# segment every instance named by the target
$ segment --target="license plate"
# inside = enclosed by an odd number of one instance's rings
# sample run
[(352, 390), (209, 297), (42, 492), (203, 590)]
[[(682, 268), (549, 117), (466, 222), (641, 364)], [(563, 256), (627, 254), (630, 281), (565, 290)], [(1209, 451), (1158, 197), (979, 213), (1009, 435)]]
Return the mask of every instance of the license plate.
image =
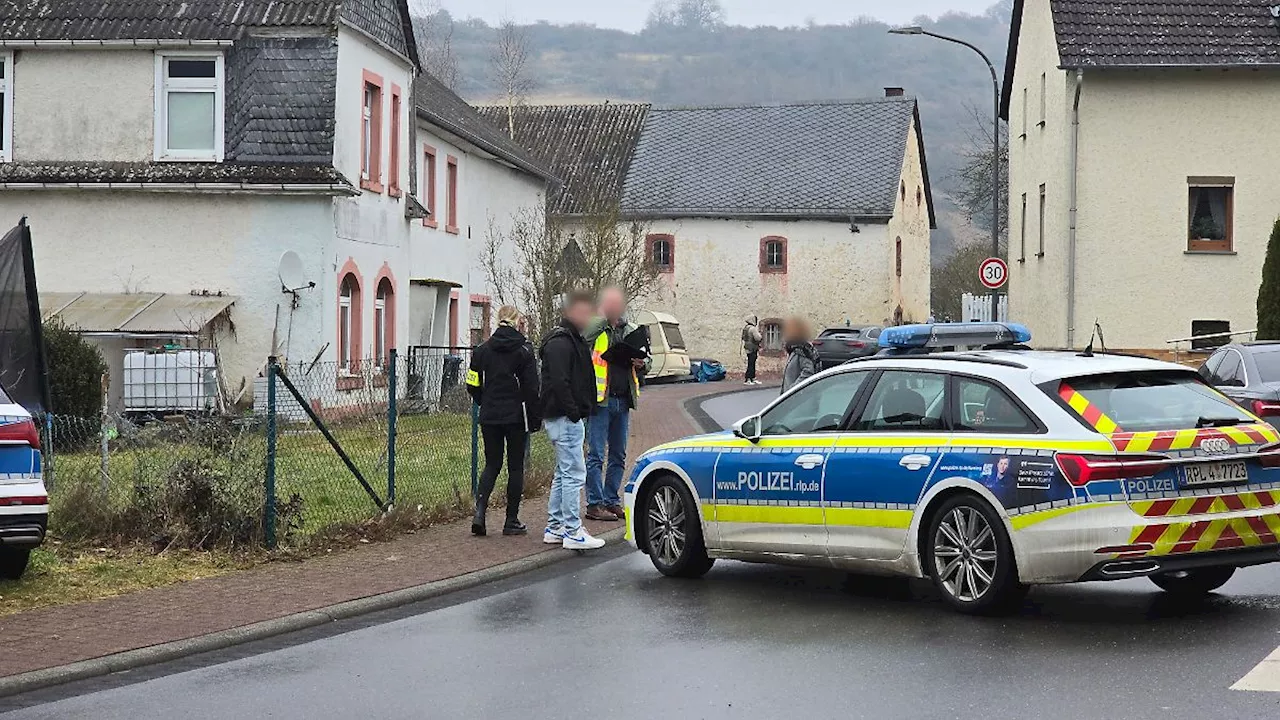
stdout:
[(1208, 485), (1230, 483), (1248, 483), (1247, 465), (1243, 460), (1230, 462), (1190, 464), (1184, 467), (1183, 481), (1186, 486)]

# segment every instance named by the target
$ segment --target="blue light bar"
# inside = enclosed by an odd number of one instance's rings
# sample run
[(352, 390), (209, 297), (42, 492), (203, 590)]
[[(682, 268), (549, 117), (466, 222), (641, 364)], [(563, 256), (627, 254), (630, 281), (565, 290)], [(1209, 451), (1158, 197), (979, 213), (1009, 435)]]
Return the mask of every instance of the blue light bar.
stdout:
[(1018, 323), (972, 322), (968, 323), (941, 323), (908, 325), (885, 328), (881, 333), (878, 340), (880, 347), (892, 349), (941, 348), (946, 347), (980, 347), (992, 345), (1024, 344), (1030, 342), (1031, 336), (1029, 329)]

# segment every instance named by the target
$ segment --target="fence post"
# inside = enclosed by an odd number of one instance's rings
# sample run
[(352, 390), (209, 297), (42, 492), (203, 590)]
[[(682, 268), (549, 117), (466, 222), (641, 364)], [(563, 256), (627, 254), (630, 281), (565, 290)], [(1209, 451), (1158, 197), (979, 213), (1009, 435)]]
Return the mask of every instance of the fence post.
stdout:
[(271, 356), (268, 360), (267, 385), (267, 424), (264, 523), (264, 535), (267, 548), (274, 550), (276, 546), (276, 459), (277, 427), (277, 379), (279, 368), (276, 356)]
[(388, 386), (389, 390), (388, 407), (388, 449), (387, 472), (387, 502), (388, 508), (394, 506), (396, 497), (396, 453), (397, 431), (397, 369), (398, 353), (395, 348), (390, 348), (389, 355)]
[(108, 430), (109, 424), (109, 373), (103, 373), (100, 380), (101, 390), (100, 441), (100, 482), (102, 494), (105, 498), (109, 492), (109, 434)]
[(471, 466), (470, 464), (472, 497), (474, 498), (478, 497), (478, 464), (479, 442), (479, 405), (473, 402), (471, 410)]

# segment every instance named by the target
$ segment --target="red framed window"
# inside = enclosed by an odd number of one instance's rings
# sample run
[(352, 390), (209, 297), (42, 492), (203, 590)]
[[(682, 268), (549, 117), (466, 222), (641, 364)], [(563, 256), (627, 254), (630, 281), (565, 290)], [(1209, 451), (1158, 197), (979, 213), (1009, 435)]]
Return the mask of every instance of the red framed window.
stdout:
[(649, 234), (646, 240), (646, 247), (648, 258), (655, 268), (662, 273), (674, 273), (675, 255), (674, 251), (675, 239), (672, 234)]
[(427, 227), (438, 228), (438, 218), (436, 213), (437, 201), (437, 188), (436, 169), (437, 151), (435, 147), (425, 144), (423, 156), (423, 181), (421, 187), (421, 191), (423, 195), (421, 199), (422, 203), (429, 213), (428, 217), (423, 219), (423, 224)]
[(491, 312), (491, 300), (488, 296), (472, 294), (470, 298), (470, 313), (469, 317), (470, 345), (474, 347), (479, 345), (489, 338), (490, 334)]
[(338, 329), (337, 338), (338, 366), (340, 374), (353, 374), (359, 372), (361, 357), (361, 335), (362, 301), (361, 282), (353, 263), (349, 261), (340, 272), (338, 303)]
[(361, 161), (360, 182), (362, 188), (376, 192), (381, 192), (383, 188), (381, 183), (382, 131), (381, 127), (383, 118), (382, 103), (383, 78), (366, 70), (363, 75), (361, 111)]
[(375, 365), (380, 368), (386, 367), (389, 361), (391, 349), (395, 347), (395, 294), (394, 283), (389, 276), (383, 275), (377, 282), (374, 309), (374, 343)]
[(400, 197), (401, 193), (400, 184), (400, 164), (401, 105), (401, 88), (395, 84), (391, 85), (389, 157), (388, 192), (393, 197)]
[(458, 183), (459, 171), (457, 158), (453, 156), (447, 156), (446, 196), (447, 211), (446, 222), (446, 233), (459, 234), (458, 213)]
[(763, 274), (779, 274), (787, 272), (787, 259), (788, 242), (787, 238), (779, 236), (767, 236), (760, 239), (759, 254), (759, 271)]

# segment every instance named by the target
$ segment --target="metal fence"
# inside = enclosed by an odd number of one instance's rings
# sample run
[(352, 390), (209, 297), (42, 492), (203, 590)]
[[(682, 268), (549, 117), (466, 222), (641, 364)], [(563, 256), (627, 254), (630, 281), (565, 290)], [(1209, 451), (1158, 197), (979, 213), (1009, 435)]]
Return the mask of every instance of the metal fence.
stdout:
[[(139, 540), (196, 547), (231, 544), (299, 545), (372, 526), (414, 526), (470, 512), (479, 456), (472, 404), (463, 384), (470, 353), (468, 348), (414, 347), (405, 353), (346, 365), (320, 363), (273, 363), (255, 384), (253, 408), (235, 416), (149, 413), (145, 416), (109, 413), (93, 418), (52, 417), (46, 443), (51, 449), (52, 532), (73, 540)], [(544, 437), (533, 438), (525, 493), (534, 494), (549, 484), (553, 453)]]

